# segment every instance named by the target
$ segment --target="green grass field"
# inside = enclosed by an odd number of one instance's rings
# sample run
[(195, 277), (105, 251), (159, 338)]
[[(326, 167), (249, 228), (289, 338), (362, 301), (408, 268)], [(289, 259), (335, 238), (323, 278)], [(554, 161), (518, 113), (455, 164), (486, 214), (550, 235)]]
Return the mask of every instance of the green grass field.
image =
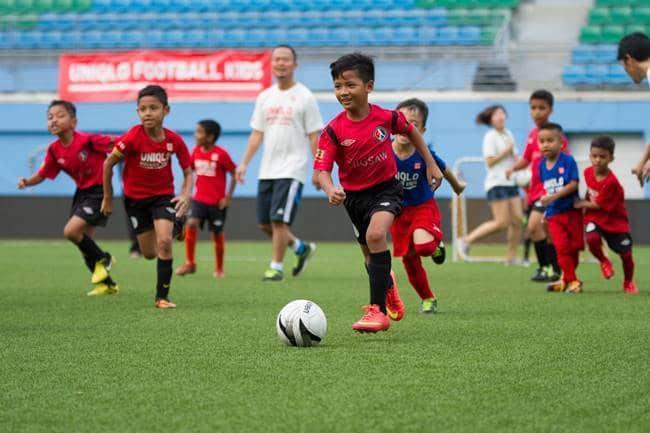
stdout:
[[(173, 280), (171, 295), (180, 307), (172, 312), (153, 309), (155, 262), (128, 259), (126, 242), (103, 242), (119, 259), (113, 273), (122, 288), (118, 296), (88, 298), (89, 277), (76, 250), (66, 242), (0, 241), (0, 432), (420, 432), (650, 432), (650, 274), (650, 248), (636, 248), (638, 296), (622, 294), (620, 261), (614, 258), (617, 274), (612, 281), (600, 280), (597, 264), (583, 264), (579, 270), (587, 291), (581, 295), (550, 294), (527, 279), (534, 269), (490, 264), (426, 264), (439, 298), (440, 312), (432, 317), (418, 314), (419, 299), (407, 282), (400, 262), (395, 265), (408, 315), (384, 334), (359, 336), (350, 329), (368, 298), (368, 285), (355, 244), (320, 244), (318, 254), (303, 276), (280, 283), (262, 283), (260, 277), (268, 263), (270, 244), (228, 243), (225, 280), (213, 280), (210, 244), (200, 243), (198, 274)], [(279, 310), (288, 301), (300, 298), (312, 299), (324, 309), (330, 325), (322, 347), (300, 349), (282, 346), (276, 335), (274, 321)], [(175, 267), (182, 262), (183, 247), (177, 242)]]

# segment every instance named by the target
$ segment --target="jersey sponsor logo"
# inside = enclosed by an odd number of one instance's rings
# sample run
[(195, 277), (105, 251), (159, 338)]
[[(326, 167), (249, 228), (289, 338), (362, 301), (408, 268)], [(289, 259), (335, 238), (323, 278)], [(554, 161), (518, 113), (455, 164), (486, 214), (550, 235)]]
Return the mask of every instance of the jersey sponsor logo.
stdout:
[(83, 150), (78, 153), (78, 157), (80, 161), (84, 162), (87, 160), (88, 156), (88, 155), (87, 151)]
[(341, 142), (341, 146), (346, 147), (348, 147), (352, 145), (356, 142), (356, 139), (347, 139)]
[(420, 170), (421, 168), (421, 164), (420, 162), (416, 162), (414, 165), (414, 169), (416, 170)]
[(553, 178), (546, 180), (545, 180), (543, 184), (545, 189), (548, 194), (553, 194), (555, 193), (564, 187), (565, 183), (564, 177), (561, 177), (557, 178)]
[(374, 128), (373, 132), (373, 136), (375, 140), (381, 143), (382, 142), (388, 137), (388, 134), (385, 128), (381, 126), (378, 126)]
[(196, 160), (194, 166), (195, 164), (195, 171), (197, 175), (202, 176), (215, 177), (216, 173), (217, 163), (213, 161), (201, 160)]
[(265, 110), (265, 120), (268, 125), (289, 125), (293, 122), (294, 116), (294, 109), (290, 106), (286, 107), (280, 106), (276, 106), (272, 107), (267, 107)]
[(62, 165), (62, 166), (65, 165), (66, 160), (64, 158), (61, 158), (57, 159), (57, 164)]
[(215, 153), (212, 153), (210, 157), (212, 161), (218, 161), (219, 157), (219, 155)]
[(403, 189), (407, 190), (416, 189), (420, 175), (419, 173), (410, 173), (406, 172), (398, 171), (396, 175), (396, 179), (403, 185)]
[(362, 159), (353, 160), (349, 162), (350, 168), (368, 167), (384, 161), (388, 159), (388, 154), (384, 151), (379, 153)]
[(167, 150), (168, 152), (172, 152), (174, 148), (174, 147), (173, 143), (169, 142), (165, 145), (167, 146)]
[(165, 152), (149, 152), (145, 153), (142, 153), (140, 159), (140, 167), (147, 169), (160, 169), (164, 168), (168, 165), (171, 153)]
[(558, 173), (560, 174), (564, 174), (565, 170), (564, 167), (559, 167), (558, 169)]

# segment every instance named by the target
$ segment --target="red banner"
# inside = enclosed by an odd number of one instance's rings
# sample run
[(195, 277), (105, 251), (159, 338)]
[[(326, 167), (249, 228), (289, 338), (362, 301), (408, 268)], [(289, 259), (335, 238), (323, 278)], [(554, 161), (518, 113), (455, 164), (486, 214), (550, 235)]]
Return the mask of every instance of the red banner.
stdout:
[(59, 97), (65, 100), (87, 102), (120, 101), (135, 101), (139, 90), (149, 84), (159, 84), (166, 89), (170, 98), (193, 100), (238, 99), (254, 99), (260, 91), (271, 85), (270, 61), (271, 57), (270, 51), (260, 52), (238, 51), (230, 50), (211, 52), (139, 50), (141, 51), (92, 53), (86, 54), (64, 54), (60, 57), (59, 80)]

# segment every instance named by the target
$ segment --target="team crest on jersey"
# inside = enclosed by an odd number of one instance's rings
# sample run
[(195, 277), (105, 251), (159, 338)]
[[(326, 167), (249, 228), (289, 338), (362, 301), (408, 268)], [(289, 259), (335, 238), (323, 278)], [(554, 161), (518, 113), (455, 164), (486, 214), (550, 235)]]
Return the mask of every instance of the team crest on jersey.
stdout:
[(59, 158), (57, 161), (58, 164), (61, 165), (65, 165), (65, 159), (63, 158)]
[(219, 155), (215, 153), (213, 153), (210, 158), (211, 158), (211, 161), (218, 161), (219, 157)]
[(83, 150), (79, 152), (78, 155), (79, 160), (83, 162), (87, 160), (88, 156), (88, 153), (84, 150)]
[(564, 167), (560, 167), (558, 168), (558, 172), (560, 175), (564, 174), (564, 171), (565, 173)]
[(356, 142), (356, 139), (346, 139), (341, 142), (341, 146), (346, 147), (348, 147), (352, 145)]
[(373, 136), (377, 141), (381, 143), (382, 142), (387, 138), (388, 134), (385, 128), (381, 126), (377, 126), (373, 131)]
[(421, 169), (421, 164), (420, 162), (416, 162), (414, 165), (414, 169), (417, 170)]
[(169, 142), (167, 144), (167, 151), (172, 152), (173, 150), (173, 143)]

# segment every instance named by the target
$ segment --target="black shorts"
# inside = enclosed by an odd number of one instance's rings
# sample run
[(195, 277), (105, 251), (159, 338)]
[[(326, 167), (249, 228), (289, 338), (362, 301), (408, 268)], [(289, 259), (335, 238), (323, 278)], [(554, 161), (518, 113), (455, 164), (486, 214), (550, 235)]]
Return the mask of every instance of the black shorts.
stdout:
[(295, 217), (301, 199), (303, 186), (301, 182), (295, 179), (285, 178), (287, 179), (265, 179), (259, 180), (257, 202), (257, 214), (259, 224), (269, 224), (272, 222), (282, 222), (288, 225), (291, 225)]
[(366, 234), (372, 215), (379, 211), (387, 211), (397, 216), (401, 213), (403, 193), (401, 183), (394, 179), (390, 180), (360, 191), (346, 191), (346, 197), (344, 203), (347, 212), (352, 222), (357, 241), (362, 245), (367, 245)]
[(224, 228), (226, 217), (226, 212), (227, 208), (221, 209), (216, 205), (208, 205), (198, 201), (192, 200), (188, 213), (188, 218), (195, 218), (199, 220), (200, 228), (203, 230), (204, 222), (208, 222), (208, 228), (211, 232), (218, 233), (222, 232)]
[(531, 204), (528, 208), (527, 212), (528, 216), (533, 212), (538, 212), (544, 214), (546, 209), (547, 208), (543, 205), (542, 205), (540, 200), (537, 200)]
[(174, 205), (171, 201), (173, 195), (160, 195), (141, 199), (132, 199), (124, 196), (125, 209), (134, 230), (137, 235), (151, 230), (154, 228), (153, 220), (157, 219), (165, 219), (174, 222), (176, 218)]
[(587, 236), (590, 233), (597, 232), (604, 239), (611, 250), (618, 254), (623, 254), (631, 251), (633, 242), (630, 233), (614, 233), (608, 232), (602, 229), (593, 222), (588, 222), (585, 226), (585, 232)]
[(504, 200), (508, 200), (514, 197), (519, 196), (519, 191), (518, 187), (514, 186), (496, 186), (487, 191), (487, 198), (488, 202)]
[(99, 226), (103, 227), (107, 225), (108, 217), (101, 213), (101, 205), (103, 197), (103, 188), (100, 184), (92, 187), (84, 189), (76, 189), (70, 209), (70, 217), (75, 215), (81, 218), (92, 226)]

